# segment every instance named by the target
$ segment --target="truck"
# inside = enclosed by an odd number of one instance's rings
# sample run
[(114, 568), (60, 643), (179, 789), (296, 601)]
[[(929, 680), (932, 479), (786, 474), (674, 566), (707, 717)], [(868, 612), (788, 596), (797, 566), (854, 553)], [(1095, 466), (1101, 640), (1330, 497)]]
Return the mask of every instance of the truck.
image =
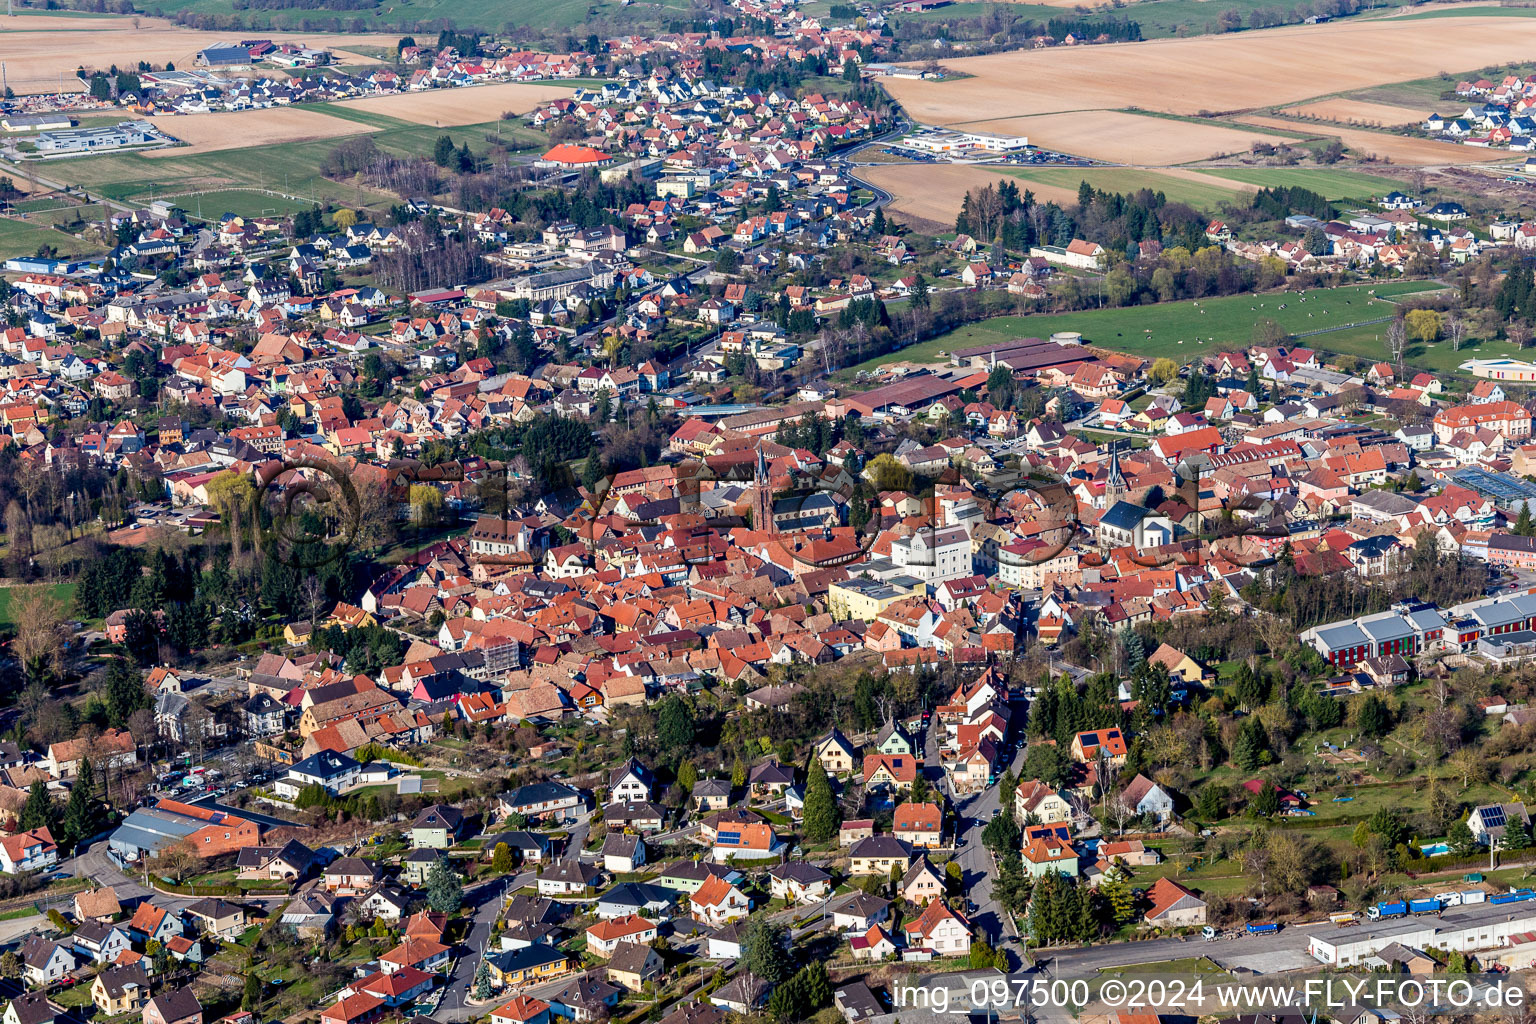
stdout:
[(1330, 922), (1340, 927), (1353, 925), (1358, 923), (1356, 915), (1352, 912), (1340, 912), (1331, 914), (1329, 918)]
[(1204, 941), (1208, 942), (1217, 940), (1217, 934), (1216, 929), (1212, 926), (1207, 925), (1202, 930), (1202, 934)]
[(1280, 929), (1280, 925), (1276, 922), (1266, 922), (1264, 923), (1251, 923), (1246, 925), (1246, 930), (1249, 935), (1255, 935), (1272, 934), (1277, 933)]
[(1372, 920), (1380, 920), (1405, 916), (1408, 912), (1407, 904), (1403, 901), (1381, 901), (1367, 909), (1367, 917)]
[(1439, 900), (1435, 898), (1409, 899), (1408, 906), (1408, 912), (1414, 915), (1439, 914), (1442, 908)]

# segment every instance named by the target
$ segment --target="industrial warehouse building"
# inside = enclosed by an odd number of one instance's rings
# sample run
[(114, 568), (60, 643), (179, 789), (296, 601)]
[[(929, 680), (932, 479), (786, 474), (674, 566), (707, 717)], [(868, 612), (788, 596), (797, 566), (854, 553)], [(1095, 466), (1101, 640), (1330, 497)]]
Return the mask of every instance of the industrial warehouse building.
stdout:
[(1435, 948), (1466, 952), (1495, 950), (1525, 941), (1518, 938), (1536, 930), (1536, 906), (1527, 903), (1501, 905), (1483, 904), (1458, 912), (1447, 912), (1445, 916), (1410, 917), (1367, 924), (1361, 927), (1310, 935), (1308, 951), (1316, 960), (1334, 967), (1358, 966), (1393, 943), (1412, 948)]
[(39, 152), (63, 153), (68, 152), (100, 152), (138, 145), (167, 141), (154, 127), (143, 121), (122, 121), (113, 126), (74, 128), (66, 130), (40, 132), (36, 139), (36, 147)]

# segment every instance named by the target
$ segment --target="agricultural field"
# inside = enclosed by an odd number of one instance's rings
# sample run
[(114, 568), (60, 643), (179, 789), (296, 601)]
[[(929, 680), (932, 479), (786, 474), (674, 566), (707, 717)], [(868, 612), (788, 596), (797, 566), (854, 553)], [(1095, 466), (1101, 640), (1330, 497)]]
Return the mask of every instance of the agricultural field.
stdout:
[(1418, 108), (1377, 103), (1361, 100), (1334, 97), (1285, 108), (1279, 112), (1287, 116), (1314, 119), (1350, 125), (1391, 128), (1418, 124), (1423, 121), (1427, 111)]
[(343, 101), (329, 105), (334, 110), (346, 109), (378, 114), (419, 125), (458, 126), (494, 121), (507, 111), (522, 114), (551, 100), (569, 97), (573, 89), (562, 85), (504, 83), (460, 89), (427, 91), (397, 96), (377, 96)]
[(1248, 153), (1255, 142), (1285, 143), (1284, 136), (1237, 128), (1221, 123), (1178, 120), (1119, 110), (1102, 110), (1013, 117), (967, 122), (966, 128), (1002, 134), (1027, 136), (1033, 146), (1111, 162), (1144, 165), (1170, 165), (1210, 159), (1224, 155)]
[[(1182, 364), (1209, 353), (1248, 345), (1255, 321), (1270, 318), (1292, 332), (1317, 330), (1392, 315), (1396, 307), (1387, 297), (1414, 294), (1439, 287), (1421, 282), (1389, 282), (1308, 291), (1304, 304), (1295, 293), (1272, 293), (1259, 296), (1240, 295), (1213, 299), (1060, 314), (994, 318), (963, 327), (938, 338), (873, 359), (852, 369), (871, 369), (880, 364), (899, 361), (933, 362), (952, 350), (1022, 337), (1048, 337), (1055, 331), (1081, 331), (1085, 343), (1150, 358), (1167, 356)], [(1379, 359), (1386, 353), (1380, 339), (1384, 324), (1310, 337), (1305, 344), (1317, 349)], [(1448, 344), (1429, 352), (1441, 363), (1458, 363), (1475, 355), (1476, 348), (1464, 344), (1460, 352), (1450, 353)], [(1375, 348), (1367, 347), (1374, 333)], [(1488, 346), (1490, 351), (1511, 346)]]
[[(89, 19), (64, 19), (46, 15), (29, 15), (7, 20), (0, 28), (0, 49), (4, 50), (8, 85), (16, 93), (56, 92), (62, 87), (65, 91), (83, 91), (83, 86), (73, 74), (79, 64), (115, 64), (131, 67), (141, 61), (191, 67), (199, 49), (226, 41), (229, 34), (180, 28), (156, 18), (105, 17)], [(393, 46), (398, 38), (365, 34), (337, 34), (318, 38), (314, 32), (301, 35), (283, 34), (273, 37), (313, 42), (333, 49), (346, 63), (373, 64), (374, 59), (345, 51), (349, 43), (374, 46)]]
[(190, 145), (153, 151), (147, 154), (152, 160), (206, 153), (318, 139), (329, 140), (375, 130), (359, 122), (340, 119), (302, 107), (291, 106), (268, 109), (157, 117), (150, 120), (163, 132)]
[[(994, 169), (971, 165), (948, 164), (894, 163), (858, 168), (860, 178), (892, 193), (896, 200), (888, 208), (893, 213), (928, 223), (933, 230), (953, 230), (952, 224), (969, 189), (1010, 180), (1015, 176)], [(1041, 199), (1052, 198), (1041, 191)], [(1075, 198), (1075, 188), (1070, 191)]]
[[(952, 81), (889, 79), (882, 82), (918, 122), (947, 125), (1072, 110), (1091, 121), (1090, 112), (1119, 110), (1131, 105), (1178, 114), (1199, 114), (1297, 103), (1320, 95), (1369, 88), (1413, 77), (1469, 70), (1500, 62), (1527, 59), (1536, 41), (1536, 25), (1527, 20), (1464, 17), (1423, 21), (1396, 19), (1349, 21), (1230, 34), (1217, 38), (1166, 39), (1134, 44), (1051, 48), (945, 60), (945, 66), (972, 76)], [(1240, 77), (1232, 75), (1232, 68), (1246, 69)], [(1074, 83), (1070, 90), (1060, 89), (1061, 82)]]
[(259, 11), (233, 0), (145, 0), (140, 6), (149, 13), (170, 14), (181, 11), (222, 16), (238, 12), (251, 23), (255, 14), (263, 15), (265, 24), (277, 28), (295, 28), (303, 21), (331, 15), (345, 25), (365, 24), (372, 30), (391, 31), (431, 23), (434, 34), (439, 22), (464, 30), (499, 31), (510, 25), (539, 30), (573, 30), (598, 17), (628, 26), (659, 21), (662, 16), (687, 12), (687, 0), (640, 0), (625, 9), (610, 0), (546, 0), (537, 4), (507, 0), (393, 0), (365, 10), (333, 12), (318, 7)]
[(1230, 168), (1212, 167), (1203, 173), (1259, 187), (1305, 188), (1319, 193), (1332, 200), (1361, 199), (1377, 196), (1401, 187), (1399, 183), (1390, 178), (1355, 171), (1324, 168)]
[[(1306, 127), (1320, 135), (1339, 138), (1343, 145), (1362, 158), (1382, 159), (1401, 165), (1485, 164), (1522, 158), (1522, 154), (1501, 150), (1464, 146), (1449, 142), (1341, 126), (1307, 123)], [(1299, 127), (1302, 123), (1276, 117), (1244, 115), (1245, 123), (1267, 128)]]

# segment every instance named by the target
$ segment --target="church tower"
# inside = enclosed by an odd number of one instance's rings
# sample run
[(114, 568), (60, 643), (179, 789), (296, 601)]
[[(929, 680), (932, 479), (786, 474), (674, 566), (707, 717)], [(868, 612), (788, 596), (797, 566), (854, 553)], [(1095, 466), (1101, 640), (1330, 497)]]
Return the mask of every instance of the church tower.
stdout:
[(772, 498), (769, 465), (760, 439), (757, 445), (754, 471), (753, 530), (772, 530)]
[(1120, 467), (1118, 455), (1118, 442), (1111, 440), (1111, 451), (1110, 462), (1104, 490), (1104, 509), (1110, 508), (1118, 501), (1124, 499), (1128, 492), (1128, 487)]

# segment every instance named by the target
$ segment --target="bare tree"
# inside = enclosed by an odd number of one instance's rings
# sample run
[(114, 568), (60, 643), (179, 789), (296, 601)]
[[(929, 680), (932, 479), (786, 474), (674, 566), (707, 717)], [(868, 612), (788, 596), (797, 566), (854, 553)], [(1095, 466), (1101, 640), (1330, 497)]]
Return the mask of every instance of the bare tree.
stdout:
[(1402, 374), (1407, 335), (1404, 319), (1400, 316), (1393, 319), (1387, 328), (1386, 337), (1386, 346), (1390, 357), (1400, 378)]
[(1506, 333), (1509, 339), (1520, 349), (1525, 348), (1530, 341), (1532, 336), (1531, 325), (1526, 320), (1512, 318), (1506, 328)]
[(1444, 331), (1452, 345), (1453, 351), (1458, 351), (1465, 337), (1467, 328), (1466, 322), (1457, 310), (1450, 310), (1444, 320)]
[(46, 586), (27, 586), (14, 590), (11, 605), (16, 632), (16, 637), (13, 650), (29, 677), (36, 679), (55, 677), (61, 673), (64, 665), (64, 604)]

